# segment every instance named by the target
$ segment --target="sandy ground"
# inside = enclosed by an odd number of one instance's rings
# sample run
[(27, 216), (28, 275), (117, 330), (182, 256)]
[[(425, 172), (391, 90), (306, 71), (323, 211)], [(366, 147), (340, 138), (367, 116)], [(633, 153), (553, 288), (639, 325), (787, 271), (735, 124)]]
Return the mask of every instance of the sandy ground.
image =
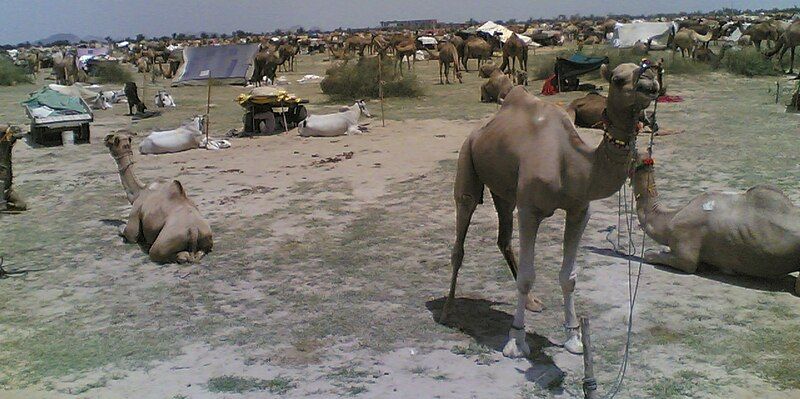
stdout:
[[(123, 128), (145, 133), (150, 125), (132, 125), (121, 109), (98, 113), (90, 145), (38, 149), (22, 141), (15, 150), (16, 186), (32, 206), (25, 214), (0, 216), (0, 252), (9, 268), (42, 268), (46, 270), (0, 283), (0, 397), (162, 398), (363, 397), (514, 398), (581, 397), (582, 360), (555, 345), (563, 336), (557, 273), (564, 213), (558, 213), (544, 224), (537, 247), (538, 278), (535, 289), (548, 307), (542, 314), (528, 314), (529, 341), (534, 352), (529, 359), (506, 360), (501, 353), (513, 311), (513, 282), (495, 245), (496, 217), (489, 201), (477, 210), (469, 236), (453, 325), (436, 323), (449, 281), (449, 255), (453, 229), (452, 182), (458, 150), (465, 137), (493, 111), (487, 105), (470, 120), (423, 119), (371, 120), (370, 131), (361, 135), (320, 139), (299, 138), (294, 131), (274, 136), (232, 140), (232, 149), (137, 157), (137, 173), (144, 181), (179, 178), (215, 231), (215, 251), (197, 265), (154, 265), (136, 246), (124, 244), (117, 234), (129, 211), (113, 162), (101, 140), (106, 134)], [(793, 278), (767, 282), (723, 276), (711, 270), (690, 276), (645, 264), (634, 321), (631, 362), (620, 397), (800, 398), (797, 376), (799, 300), (790, 293)], [(797, 201), (800, 169), (796, 120), (768, 102), (770, 81), (740, 79), (716, 74), (706, 79), (675, 80), (670, 93), (686, 96), (687, 102), (661, 107), (661, 126), (686, 133), (657, 139), (658, 184), (669, 204), (680, 204), (705, 189), (740, 190), (767, 178)], [(606, 393), (617, 374), (627, 323), (629, 262), (610, 253), (605, 228), (618, 224), (618, 200), (615, 196), (595, 203), (579, 257), (578, 313), (591, 316), (600, 390)], [(736, 105), (727, 98), (725, 83), (736, 83), (742, 96)], [(168, 124), (192, 112), (194, 105), (151, 123)], [(213, 378), (233, 376), (233, 388), (214, 389)], [(581, 130), (582, 137), (593, 145), (601, 140), (597, 131)], [(319, 161), (350, 151), (353, 158), (327, 164)], [(195, 95), (191, 89), (176, 89), (176, 100)], [(237, 126), (232, 122), (218, 122), (218, 133)], [(570, 93), (549, 100), (564, 103), (576, 96)], [(238, 394), (251, 381), (260, 387)], [(421, 72), (432, 78), (433, 63)]]

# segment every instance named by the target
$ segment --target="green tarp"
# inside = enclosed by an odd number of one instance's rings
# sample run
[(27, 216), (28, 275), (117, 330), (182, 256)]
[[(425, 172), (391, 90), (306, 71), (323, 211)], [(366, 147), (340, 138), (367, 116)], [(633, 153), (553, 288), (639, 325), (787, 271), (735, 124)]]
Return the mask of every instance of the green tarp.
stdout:
[(74, 111), (80, 113), (86, 113), (86, 108), (80, 98), (68, 96), (55, 91), (47, 87), (45, 87), (38, 91), (39, 92), (32, 93), (30, 98), (22, 103), (26, 105), (30, 108), (37, 108), (42, 106), (46, 106), (54, 110), (61, 110)]

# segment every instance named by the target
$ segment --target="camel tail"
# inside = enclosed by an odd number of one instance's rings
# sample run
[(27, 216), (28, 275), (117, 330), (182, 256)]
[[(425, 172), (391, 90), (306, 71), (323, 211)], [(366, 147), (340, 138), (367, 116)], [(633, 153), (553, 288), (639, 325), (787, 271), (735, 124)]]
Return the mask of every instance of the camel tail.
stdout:
[(464, 143), (460, 151), (457, 165), (456, 176), (454, 187), (454, 196), (457, 203), (459, 202), (459, 199), (465, 196), (471, 197), (477, 204), (483, 204), (483, 199), (484, 185), (480, 180), (475, 169), (471, 152), (472, 148), (472, 137), (469, 137)]

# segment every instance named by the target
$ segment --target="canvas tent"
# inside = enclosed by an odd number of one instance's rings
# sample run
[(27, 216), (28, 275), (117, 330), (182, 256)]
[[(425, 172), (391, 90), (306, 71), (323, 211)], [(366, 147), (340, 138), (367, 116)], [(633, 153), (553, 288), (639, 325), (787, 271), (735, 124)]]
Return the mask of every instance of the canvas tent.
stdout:
[(558, 88), (560, 92), (569, 91), (578, 89), (578, 77), (587, 73), (597, 70), (604, 64), (609, 64), (609, 57), (589, 57), (577, 52), (568, 58), (563, 58), (559, 57), (556, 59), (555, 72), (558, 84)]
[(241, 44), (234, 45), (194, 47), (184, 48), (183, 53), (184, 60), (173, 81), (172, 86), (193, 85), (207, 85), (207, 80), (212, 79), (216, 82), (224, 84), (246, 84), (254, 57), (258, 50), (258, 44)]
[(668, 37), (672, 27), (672, 22), (640, 22), (636, 23), (623, 24), (619, 23), (616, 26), (611, 39), (611, 46), (617, 48), (631, 48), (638, 40), (646, 44), (651, 38), (653, 46), (666, 46)]
[[(495, 23), (491, 21), (488, 21), (476, 29), (479, 32), (483, 32), (490, 35), (495, 35), (495, 33), (499, 33), (500, 42), (505, 43), (509, 39), (514, 32), (504, 26)], [(517, 36), (524, 41), (526, 45), (530, 46), (533, 41), (530, 37), (518, 34)]]

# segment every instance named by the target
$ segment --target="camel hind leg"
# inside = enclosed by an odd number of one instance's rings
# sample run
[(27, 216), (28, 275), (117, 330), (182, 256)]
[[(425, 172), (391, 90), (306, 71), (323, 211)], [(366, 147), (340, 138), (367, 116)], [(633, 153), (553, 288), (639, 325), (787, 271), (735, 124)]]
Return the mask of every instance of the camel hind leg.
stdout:
[(473, 169), (471, 154), (471, 143), (468, 139), (461, 148), (457, 169), (454, 193), (456, 208), (456, 237), (451, 254), (451, 262), (452, 272), (449, 292), (440, 317), (440, 321), (446, 322), (452, 307), (455, 295), (458, 273), (463, 261), (464, 253), (464, 242), (472, 216), (478, 204), (482, 202), (482, 197), (484, 186)]

